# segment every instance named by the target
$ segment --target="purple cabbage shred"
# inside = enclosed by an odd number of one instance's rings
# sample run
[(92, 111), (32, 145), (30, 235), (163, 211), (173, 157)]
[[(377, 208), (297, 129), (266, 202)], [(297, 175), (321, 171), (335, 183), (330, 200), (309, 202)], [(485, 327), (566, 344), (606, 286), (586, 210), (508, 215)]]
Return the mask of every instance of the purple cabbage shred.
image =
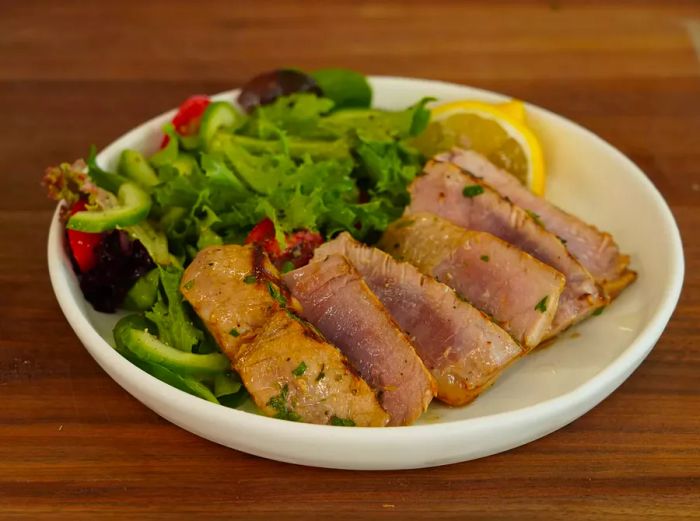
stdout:
[(97, 260), (96, 266), (82, 274), (74, 261), (73, 267), (79, 279), (81, 291), (86, 299), (97, 311), (111, 313), (121, 306), (128, 291), (139, 278), (157, 266), (153, 261), (144, 247), (138, 240), (131, 241), (125, 231), (114, 230), (106, 235), (102, 241), (95, 249)]

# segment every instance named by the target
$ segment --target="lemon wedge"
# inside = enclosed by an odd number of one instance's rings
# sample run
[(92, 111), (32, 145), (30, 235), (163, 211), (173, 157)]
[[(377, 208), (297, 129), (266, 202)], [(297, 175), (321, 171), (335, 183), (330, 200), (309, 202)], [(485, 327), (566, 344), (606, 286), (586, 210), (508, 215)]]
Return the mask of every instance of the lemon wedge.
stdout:
[(495, 104), (493, 106), (504, 112), (514, 119), (524, 123), (526, 122), (525, 109), (524, 103), (519, 100), (509, 100), (511, 101)]
[(515, 176), (535, 194), (544, 195), (546, 176), (541, 145), (536, 137), (526, 124), (525, 108), (523, 103), (517, 100), (494, 104), (472, 100), (460, 100), (439, 105), (431, 110), (431, 121), (428, 128), (412, 142), (423, 154), (429, 157), (456, 146), (472, 149), (484, 155), (492, 162)]

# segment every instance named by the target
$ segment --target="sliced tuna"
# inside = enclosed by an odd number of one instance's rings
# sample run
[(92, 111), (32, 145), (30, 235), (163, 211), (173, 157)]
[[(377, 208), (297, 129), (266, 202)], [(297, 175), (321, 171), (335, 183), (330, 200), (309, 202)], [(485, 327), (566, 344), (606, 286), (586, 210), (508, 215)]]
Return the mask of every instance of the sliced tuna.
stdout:
[(435, 159), (439, 161), (450, 162), (480, 178), (501, 195), (520, 207), (535, 213), (545, 228), (562, 239), (568, 251), (586, 268), (612, 299), (636, 278), (636, 273), (628, 269), (629, 256), (621, 254), (617, 245), (610, 234), (599, 230), (595, 227), (564, 211), (530, 191), (513, 176), (494, 165), (483, 156), (473, 151), (455, 148), (450, 152), (438, 155)]
[(390, 225), (379, 242), (379, 246), (396, 258), (412, 263), (422, 272), (432, 276), (456, 290), (462, 297), (491, 316), (496, 322), (526, 348), (530, 349), (539, 343), (550, 329), (566, 281), (558, 271), (507, 243), (488, 233), (469, 231), (435, 215), (424, 213), (418, 213), (401, 218)]
[(301, 308), (280, 282), (278, 272), (259, 247), (229, 245), (210, 247), (200, 251), (183, 275), (180, 289), (233, 365), (253, 399), (264, 413), (283, 419), (315, 423), (370, 426), (383, 426), (388, 422), (388, 416), (367, 384), (352, 370), (348, 361), (337, 348), (327, 342), (308, 324), (296, 314)]
[(517, 247), (562, 273), (566, 278), (566, 284), (551, 330), (547, 333), (547, 337), (553, 336), (589, 315), (594, 311), (608, 302), (606, 297), (591, 275), (569, 252), (557, 236), (543, 228), (537, 216), (522, 209), (500, 195), (480, 179), (460, 169), (453, 164), (430, 161), (424, 169), (424, 174), (414, 180), (410, 187), (411, 201), (405, 215), (421, 212), (429, 212), (440, 216), (466, 229), (487, 232)]
[(347, 359), (298, 317), (286, 311), (278, 311), (270, 317), (253, 342), (244, 345), (234, 363), (234, 367), (246, 384), (247, 389), (260, 409), (268, 415), (289, 420), (300, 420), (311, 423), (353, 426), (385, 426), (390, 416), (381, 408), (372, 389), (352, 369)]
[(303, 316), (318, 328), (327, 339), (339, 347), (348, 358), (353, 366), (376, 392), (383, 407), (390, 415), (390, 425), (404, 425), (412, 423), (426, 410), (436, 391), (435, 382), (416, 353), (410, 342), (353, 266), (342, 255), (330, 255), (284, 275), (283, 279), (303, 307)]
[(522, 348), (502, 329), (495, 324), (482, 312), (459, 298), (451, 288), (422, 273), (412, 264), (397, 261), (385, 252), (358, 242), (345, 232), (316, 250), (314, 259), (322, 259), (331, 254), (343, 254), (357, 270), (397, 323), (408, 336), (420, 357), (437, 382), (439, 399), (451, 405), (465, 405), (488, 387), (502, 370), (522, 353)]

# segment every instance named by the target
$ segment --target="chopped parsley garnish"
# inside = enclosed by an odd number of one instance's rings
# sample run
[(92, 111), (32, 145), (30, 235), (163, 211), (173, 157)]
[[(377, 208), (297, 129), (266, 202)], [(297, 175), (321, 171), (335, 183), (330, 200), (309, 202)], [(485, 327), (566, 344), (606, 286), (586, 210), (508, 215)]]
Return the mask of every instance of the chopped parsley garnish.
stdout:
[(547, 311), (547, 302), (549, 297), (545, 296), (537, 303), (534, 309), (543, 313)]
[(257, 277), (254, 275), (246, 275), (248, 276), (244, 277), (243, 282), (246, 284), (253, 284), (257, 282)]
[(288, 316), (299, 323), (306, 328), (310, 329), (318, 338), (323, 339), (325, 338), (321, 331), (312, 324), (294, 313), (288, 309), (285, 310)]
[(471, 198), (475, 197), (484, 193), (484, 188), (480, 185), (471, 185), (469, 186), (465, 186), (462, 192), (464, 197)]
[(289, 391), (288, 384), (285, 384), (282, 388), (279, 395), (273, 397), (267, 402), (267, 406), (271, 407), (277, 411), (276, 418), (291, 421), (299, 421), (301, 418), (299, 414), (293, 411), (293, 409), (289, 408), (287, 404), (287, 399)]
[(598, 316), (602, 314), (605, 308), (605, 306), (598, 308), (592, 313), (592, 316)]
[(340, 418), (334, 415), (330, 418), (330, 424), (336, 426), (340, 426), (351, 427), (356, 425), (354, 421), (352, 419), (346, 418)]
[(195, 280), (193, 279), (192, 279), (188, 281), (183, 285), (184, 289), (189, 290), (193, 288), (195, 284)]
[(239, 331), (235, 328), (232, 328), (229, 333), (230, 335), (234, 337), (238, 337), (240, 335)]
[(320, 332), (318, 332), (314, 326), (293, 312), (288, 309), (285, 309), (286, 314), (292, 319), (299, 323), (300, 324), (304, 327), (307, 327), (311, 329), (320, 336)]
[(326, 340), (325, 339), (325, 337), (321, 331), (314, 325), (307, 321), (306, 325), (316, 334), (318, 338)]
[(488, 255), (483, 255), (479, 258), (484, 262), (489, 262), (490, 258)]
[(283, 309), (287, 306), (287, 301), (285, 297), (281, 294), (280, 290), (276, 286), (269, 282), (267, 284), (269, 292), (272, 298), (278, 302)]
[(525, 210), (528, 214), (539, 226), (544, 227), (544, 225), (539, 215), (535, 212), (529, 209)]
[(282, 264), (281, 269), (280, 271), (283, 273), (287, 273), (293, 270), (294, 270), (294, 265), (291, 261), (287, 260)]
[(288, 310), (285, 310), (287, 315), (294, 320), (298, 322), (303, 325), (306, 325), (305, 321), (300, 317), (291, 311), (287, 309)]
[(293, 371), (292, 369), (292, 374), (296, 377), (301, 377), (305, 372), (307, 368), (307, 366), (303, 360)]

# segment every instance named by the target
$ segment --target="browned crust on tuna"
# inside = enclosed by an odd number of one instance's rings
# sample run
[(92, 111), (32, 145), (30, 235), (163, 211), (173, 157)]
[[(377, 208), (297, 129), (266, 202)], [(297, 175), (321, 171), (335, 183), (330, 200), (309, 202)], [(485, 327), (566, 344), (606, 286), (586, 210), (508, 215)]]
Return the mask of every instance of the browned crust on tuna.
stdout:
[[(597, 284), (603, 291), (608, 300), (614, 300), (624, 289), (636, 280), (637, 274), (628, 268), (630, 256), (619, 253), (619, 248), (611, 234), (602, 230), (591, 224), (587, 223), (570, 213), (533, 194), (529, 193), (527, 197), (538, 199), (541, 203), (550, 208), (552, 212), (566, 218), (567, 222), (571, 222), (575, 225), (587, 228), (595, 233), (601, 240), (599, 246), (600, 252), (611, 246), (617, 252), (613, 272), (616, 276), (612, 278), (597, 276), (592, 272)], [(472, 151), (468, 151), (458, 148), (454, 148), (447, 152), (438, 155), (433, 159), (439, 162), (446, 162), (455, 166), (467, 174), (474, 175), (469, 170), (461, 166), (460, 159), (464, 159), (469, 153), (472, 159), (481, 156)], [(499, 174), (509, 175), (508, 173), (492, 165)], [(507, 198), (497, 187), (489, 186), (494, 190)], [(547, 227), (546, 216), (542, 217), (546, 228)], [(481, 158), (484, 162), (488, 163), (487, 158)], [(510, 186), (510, 182), (506, 182), (504, 186)], [(482, 182), (488, 185), (488, 179)]]

